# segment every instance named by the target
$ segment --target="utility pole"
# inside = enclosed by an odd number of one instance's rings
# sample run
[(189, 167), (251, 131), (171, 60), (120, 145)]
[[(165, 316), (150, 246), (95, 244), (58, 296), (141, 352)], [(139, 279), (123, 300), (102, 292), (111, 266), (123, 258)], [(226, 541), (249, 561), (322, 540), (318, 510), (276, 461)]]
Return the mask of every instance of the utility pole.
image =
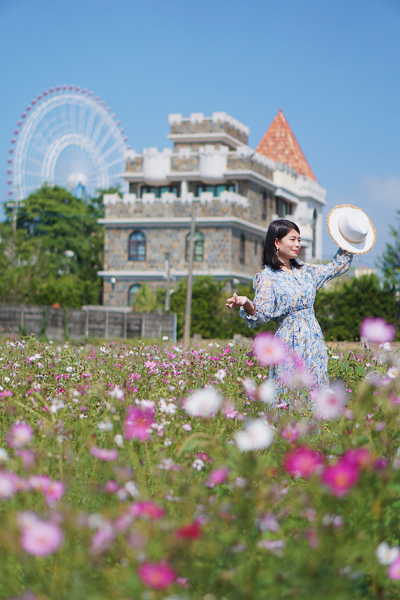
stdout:
[(170, 252), (165, 252), (166, 270), (167, 277), (166, 286), (165, 308), (165, 312), (169, 312), (170, 310)]
[(184, 347), (188, 348), (190, 340), (190, 330), (191, 312), (192, 290), (193, 269), (194, 257), (195, 235), (196, 211), (196, 207), (193, 201), (192, 204), (192, 216), (190, 234), (189, 257), (189, 265), (187, 286), (186, 307), (185, 317), (184, 336)]
[(11, 259), (12, 266), (15, 266), (16, 248), (16, 241), (17, 219), (17, 215), (19, 206), (23, 207), (25, 204), (17, 199), (14, 201), (6, 203), (7, 208), (12, 208), (13, 212), (12, 227), (13, 236), (12, 253), (12, 261)]

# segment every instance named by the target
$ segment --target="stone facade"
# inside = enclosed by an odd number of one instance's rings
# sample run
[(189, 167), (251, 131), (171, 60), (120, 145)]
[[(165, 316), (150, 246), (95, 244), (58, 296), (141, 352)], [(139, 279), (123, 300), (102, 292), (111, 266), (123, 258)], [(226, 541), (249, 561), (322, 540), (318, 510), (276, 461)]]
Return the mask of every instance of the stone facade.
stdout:
[[(225, 113), (215, 113), (208, 119), (199, 113), (194, 113), (187, 120), (178, 115), (170, 115), (172, 150), (166, 149), (160, 152), (154, 148), (146, 149), (141, 156), (131, 150), (127, 150), (125, 178), (129, 184), (129, 192), (122, 199), (115, 195), (105, 196), (106, 216), (99, 221), (105, 225), (105, 247), (104, 270), (98, 274), (104, 279), (104, 305), (125, 307), (129, 301), (129, 288), (147, 283), (154, 290), (166, 286), (166, 254), (169, 258), (172, 287), (183, 277), (187, 277), (188, 265), (187, 246), (193, 207), (196, 211), (196, 230), (199, 236), (194, 271), (194, 275), (211, 275), (228, 283), (247, 282), (262, 268), (261, 259), (263, 245), (268, 225), (273, 219), (285, 216), (299, 224), (303, 240), (302, 257), (308, 260), (320, 259), (322, 250), (322, 208), (325, 203), (325, 192), (316, 182), (299, 175), (288, 166), (275, 162), (248, 147), (248, 128)], [(140, 241), (130, 242), (131, 234)]]

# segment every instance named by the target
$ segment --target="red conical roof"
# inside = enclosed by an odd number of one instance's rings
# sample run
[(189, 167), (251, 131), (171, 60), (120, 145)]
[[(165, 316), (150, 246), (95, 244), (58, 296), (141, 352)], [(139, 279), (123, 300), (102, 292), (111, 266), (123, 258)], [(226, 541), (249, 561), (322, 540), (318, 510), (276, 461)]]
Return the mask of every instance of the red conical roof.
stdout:
[(317, 181), (292, 131), (281, 109), (280, 108), (278, 113), (260, 142), (256, 150), (261, 154), (277, 162), (284, 163), (297, 171), (299, 175), (302, 175)]

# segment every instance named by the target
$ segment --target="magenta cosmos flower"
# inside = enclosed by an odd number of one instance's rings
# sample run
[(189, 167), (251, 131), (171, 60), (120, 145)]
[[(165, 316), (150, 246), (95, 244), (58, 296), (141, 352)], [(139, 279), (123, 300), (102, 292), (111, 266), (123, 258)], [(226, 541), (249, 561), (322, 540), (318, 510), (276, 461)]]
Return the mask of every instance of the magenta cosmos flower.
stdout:
[(254, 353), (259, 363), (263, 366), (273, 366), (277, 365), (283, 361), (285, 357), (285, 345), (270, 332), (264, 332), (257, 335), (253, 344)]
[(382, 343), (389, 342), (393, 340), (395, 336), (396, 330), (394, 326), (388, 323), (382, 318), (369, 318), (364, 319), (361, 325), (360, 329), (360, 333), (362, 337), (366, 338), (369, 342), (374, 343)]
[(23, 550), (29, 554), (37, 556), (45, 556), (53, 553), (59, 549), (63, 542), (64, 536), (62, 529), (57, 524), (40, 520), (36, 518), (32, 518), (22, 526), (20, 543)]
[(356, 483), (359, 475), (359, 471), (356, 465), (348, 462), (343, 456), (336, 465), (328, 466), (322, 474), (321, 480), (330, 490), (332, 494), (338, 497), (345, 496)]
[(20, 448), (25, 446), (32, 440), (33, 436), (33, 432), (30, 426), (26, 423), (15, 423), (8, 432), (7, 437), (7, 442), (10, 447), (15, 448)]
[(147, 440), (150, 436), (151, 432), (150, 428), (154, 421), (154, 411), (149, 408), (130, 406), (127, 411), (127, 417), (126, 417), (124, 433), (127, 440), (131, 440), (133, 438), (143, 441)]
[(99, 448), (95, 446), (92, 446), (90, 450), (91, 454), (96, 458), (103, 461), (111, 461), (115, 460), (118, 456), (118, 451), (115, 449), (107, 449)]
[(154, 563), (146, 561), (138, 568), (138, 576), (145, 585), (154, 589), (163, 589), (171, 585), (176, 580), (176, 573), (166, 562)]
[(312, 476), (315, 472), (320, 471), (323, 463), (322, 457), (320, 453), (309, 448), (305, 447), (299, 447), (294, 451), (287, 454), (284, 460), (284, 467), (286, 471), (290, 473), (293, 477), (297, 478), (301, 477), (306, 478)]

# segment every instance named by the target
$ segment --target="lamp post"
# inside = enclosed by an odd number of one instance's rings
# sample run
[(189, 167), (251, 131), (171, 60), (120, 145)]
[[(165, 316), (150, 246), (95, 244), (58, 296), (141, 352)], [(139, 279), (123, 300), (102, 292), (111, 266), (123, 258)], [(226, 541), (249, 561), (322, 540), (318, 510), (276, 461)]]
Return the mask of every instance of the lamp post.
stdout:
[(164, 255), (165, 255), (166, 277), (166, 288), (165, 307), (165, 312), (169, 312), (170, 310), (170, 252), (165, 252)]
[(194, 257), (195, 232), (196, 216), (196, 207), (194, 201), (192, 204), (192, 214), (190, 234), (189, 255), (189, 261), (188, 280), (187, 285), (186, 308), (185, 315), (184, 338), (184, 346), (188, 347), (190, 340), (190, 330), (191, 312), (192, 290), (193, 269)]
[(24, 202), (20, 202), (18, 198), (14, 201), (6, 203), (7, 208), (12, 208), (13, 212), (12, 228), (13, 234), (12, 260), (12, 265), (15, 266), (16, 244), (17, 217), (18, 209), (20, 207), (24, 207)]

